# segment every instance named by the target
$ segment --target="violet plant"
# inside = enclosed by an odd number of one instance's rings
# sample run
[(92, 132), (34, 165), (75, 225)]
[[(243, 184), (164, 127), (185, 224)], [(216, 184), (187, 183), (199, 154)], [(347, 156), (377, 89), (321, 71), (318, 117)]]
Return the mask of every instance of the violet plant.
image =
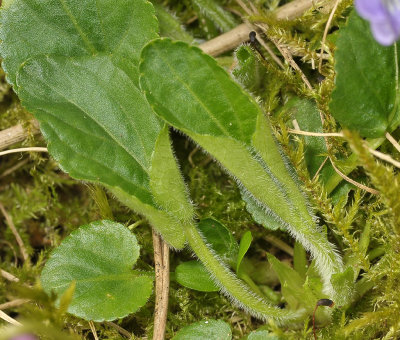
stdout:
[[(38, 119), (50, 153), (71, 177), (101, 185), (129, 208), (143, 216), (173, 249), (180, 250), (187, 244), (199, 260), (182, 263), (176, 267), (175, 280), (188, 288), (210, 292), (219, 290), (235, 304), (253, 316), (272, 325), (297, 326), (315, 314), (317, 301), (333, 301), (338, 309), (317, 311), (316, 322), (323, 326), (343, 315), (371, 288), (371, 282), (361, 277), (360, 258), (367, 262), (371, 229), (369, 223), (361, 228), (359, 240), (349, 236), (347, 226), (337, 232), (345, 240), (328, 238), (328, 232), (319, 223), (299, 176), (278, 142), (268, 117), (259, 103), (212, 58), (188, 43), (158, 37), (158, 24), (152, 4), (143, 0), (130, 0), (117, 5), (110, 1), (5, 0), (1, 9), (0, 50), (8, 80), (26, 108)], [(41, 283), (46, 292), (58, 296), (60, 309), (86, 320), (101, 322), (125, 317), (143, 307), (151, 295), (154, 272), (134, 269), (140, 249), (137, 239), (124, 225), (103, 219), (81, 226), (63, 241), (52, 253), (41, 274)], [(170, 141), (170, 126), (181, 131), (212, 157), (237, 184), (247, 209), (257, 223), (270, 230), (280, 229), (296, 239), (293, 269), (268, 252), (268, 262), (280, 281), (286, 308), (277, 307), (279, 300), (273, 292), (269, 295), (254, 283), (243, 262), (252, 241), (251, 232), (245, 232), (238, 245), (229, 227), (213, 219), (196, 222), (196, 212)], [(399, 122), (398, 54), (395, 46), (383, 47), (376, 44), (366, 30), (367, 23), (353, 12), (345, 29), (341, 29), (337, 43), (335, 88), (330, 98), (329, 111), (342, 127), (356, 131), (366, 138), (369, 148), (376, 148), (384, 142), (384, 135), (397, 129)], [(361, 15), (370, 21), (375, 38), (382, 44), (391, 45), (399, 36), (398, 1), (357, 1), (356, 6)], [(201, 338), (211, 333), (215, 339), (232, 339), (229, 324), (215, 320), (198, 322), (183, 328), (174, 339)], [(322, 168), (321, 179), (332, 192), (338, 183), (337, 174), (325, 177), (321, 155), (328, 152), (326, 144), (312, 146), (307, 139), (305, 163), (317, 174)], [(315, 126), (319, 115), (315, 99), (294, 98), (283, 106), (283, 111), (296, 108), (299, 125)], [(367, 162), (362, 143), (348, 132), (348, 138), (355, 152), (343, 161), (349, 172), (362, 160)], [(236, 53), (240, 64), (233, 72), (240, 80), (245, 62), (256, 63), (250, 47), (244, 46)], [(348, 198), (348, 190), (335, 206), (334, 217), (342, 216), (343, 223), (352, 223), (352, 212), (341, 214)], [(206, 13), (208, 21), (215, 13), (227, 29), (234, 24), (230, 15), (221, 16), (221, 9), (212, 5)], [(249, 339), (272, 336), (267, 330), (261, 330), (249, 335)], [(353, 330), (349, 327), (336, 333), (346, 337)], [(361, 195), (357, 191), (353, 200), (359, 203)], [(306, 250), (310, 253), (311, 264), (307, 264)], [(347, 249), (341, 242), (351, 244)], [(358, 86), (362, 77), (364, 86)]]

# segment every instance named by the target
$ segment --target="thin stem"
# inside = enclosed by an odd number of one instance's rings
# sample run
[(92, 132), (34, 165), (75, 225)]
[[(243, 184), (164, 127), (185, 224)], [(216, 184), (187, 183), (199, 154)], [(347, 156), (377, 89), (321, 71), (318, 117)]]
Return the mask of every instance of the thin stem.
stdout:
[(321, 43), (321, 47), (320, 58), (319, 63), (318, 70), (321, 74), (322, 65), (322, 62), (323, 58), (322, 58), (324, 51), (324, 47), (327, 36), (331, 23), (333, 19), (334, 13), (335, 13), (337, 8), (340, 1), (341, 0), (336, 0), (336, 2), (333, 8), (332, 9), (329, 17), (324, 30), (323, 37)]
[(153, 340), (163, 340), (165, 336), (165, 332), (167, 319), (168, 309), (169, 280), (169, 250), (168, 245), (164, 242), (159, 234), (153, 229), (153, 243), (154, 253), (155, 269), (156, 291), (156, 297), (154, 317), (154, 325)]
[(19, 282), (19, 279), (10, 273), (4, 270), (0, 269), (0, 273), (2, 277), (9, 281), (14, 282)]
[(31, 301), (30, 299), (17, 299), (1, 304), (0, 305), (0, 310), (3, 310), (20, 306)]
[(234, 301), (237, 305), (246, 310), (255, 317), (265, 320), (272, 319), (280, 323), (294, 320), (300, 317), (304, 310), (300, 311), (294, 312), (278, 308), (273, 306), (262, 297), (251, 291), (247, 285), (236, 277), (223, 263), (222, 261), (206, 244), (203, 237), (194, 224), (185, 224), (185, 231), (188, 242), (190, 246), (196, 255), (203, 263), (223, 293)]
[(94, 325), (93, 321), (90, 321), (88, 322), (93, 335), (95, 340), (99, 340), (96, 329)]
[(331, 157), (329, 157), (331, 164), (335, 171), (337, 173), (345, 180), (350, 183), (356, 186), (361, 189), (366, 191), (372, 194), (377, 195), (379, 194), (379, 191), (375, 190), (355, 181), (347, 176), (338, 169), (335, 165)]
[[(356, 154), (351, 154), (345, 161), (341, 161), (341, 168), (343, 169), (342, 174), (346, 175), (352, 172), (358, 165), (358, 158)], [(325, 183), (325, 189), (328, 195), (337, 187), (337, 185), (344, 179), (339, 173), (335, 172)], [(370, 148), (375, 149), (379, 147), (385, 140), (385, 138), (378, 138), (371, 140), (367, 140)]]
[(9, 316), (7, 314), (0, 310), (0, 318), (7, 322), (16, 326), (22, 326), (22, 324), (16, 320)]
[(390, 143), (396, 148), (396, 150), (400, 152), (400, 145), (393, 137), (388, 131), (385, 135), (385, 136)]
[(29, 260), (29, 256), (22, 239), (19, 234), (10, 216), (7, 212), (2, 203), (0, 201), (0, 210), (4, 216), (8, 225), (10, 228), (19, 246), (22, 257), (24, 261), (28, 261)]
[(8, 154), (16, 153), (21, 152), (48, 152), (47, 148), (43, 147), (27, 147), (23, 148), (20, 148), (8, 150), (0, 152), (0, 156), (2, 156)]
[(129, 339), (132, 338), (132, 334), (130, 333), (126, 330), (120, 326), (112, 322), (106, 321), (105, 320), (105, 324), (109, 325), (109, 326), (114, 328), (115, 329), (121, 334), (127, 338)]
[(340, 132), (338, 133), (326, 133), (312, 132), (299, 130), (295, 129), (289, 129), (291, 128), (287, 129), (288, 132), (294, 134), (309, 136), (318, 137), (345, 137), (342, 135), (344, 134)]
[(399, 162), (395, 160), (389, 155), (383, 153), (375, 150), (371, 148), (368, 148), (369, 152), (371, 153), (378, 158), (392, 164), (393, 165), (398, 168), (400, 168), (400, 162)]

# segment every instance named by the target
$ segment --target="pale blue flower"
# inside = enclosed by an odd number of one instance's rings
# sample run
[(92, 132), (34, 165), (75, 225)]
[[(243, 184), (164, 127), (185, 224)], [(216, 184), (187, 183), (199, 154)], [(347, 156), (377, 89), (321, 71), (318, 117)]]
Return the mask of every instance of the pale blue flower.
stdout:
[(372, 32), (376, 40), (381, 44), (387, 46), (392, 44), (398, 40), (400, 36), (400, 0), (355, 0), (355, 6), (359, 15), (370, 22)]

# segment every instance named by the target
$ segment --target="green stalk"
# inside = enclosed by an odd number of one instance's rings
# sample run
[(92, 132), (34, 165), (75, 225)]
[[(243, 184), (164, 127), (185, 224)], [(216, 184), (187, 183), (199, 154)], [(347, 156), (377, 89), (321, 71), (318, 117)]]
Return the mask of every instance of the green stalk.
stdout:
[(216, 283), (224, 294), (228, 297), (238, 306), (257, 318), (265, 320), (272, 319), (279, 323), (284, 323), (290, 321), (294, 321), (300, 318), (305, 311), (303, 310), (294, 312), (272, 306), (268, 301), (251, 291), (247, 285), (236, 277), (224, 264), (222, 260), (209, 248), (205, 242), (203, 237), (194, 224), (188, 222), (185, 226), (185, 233), (189, 244), (196, 255), (205, 266)]

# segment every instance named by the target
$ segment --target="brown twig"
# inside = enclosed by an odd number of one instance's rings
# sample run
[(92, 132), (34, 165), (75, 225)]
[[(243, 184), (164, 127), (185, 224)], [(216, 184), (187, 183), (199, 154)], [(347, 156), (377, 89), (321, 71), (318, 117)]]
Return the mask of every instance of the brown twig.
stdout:
[(4, 270), (0, 269), (0, 272), (1, 276), (7, 280), (14, 282), (19, 282), (19, 279), (10, 273)]
[(329, 158), (328, 155), (321, 164), (320, 166), (314, 175), (312, 179), (313, 182), (315, 179), (319, 174)]
[(21, 161), (17, 162), (17, 163), (6, 170), (0, 175), (0, 179), (1, 178), (5, 177), (11, 174), (17, 170), (22, 167), (29, 162), (29, 158), (26, 158)]
[(331, 157), (329, 157), (329, 159), (334, 169), (343, 179), (359, 188), (368, 192), (375, 195), (379, 195), (379, 191), (376, 190), (357, 182), (354, 180), (350, 178), (340, 171), (335, 165)]
[(30, 299), (17, 299), (1, 304), (0, 305), (0, 310), (3, 310), (11, 308), (17, 307), (31, 301)]
[(163, 340), (165, 336), (165, 332), (167, 319), (168, 307), (169, 281), (169, 250), (168, 245), (164, 242), (159, 234), (153, 229), (153, 245), (154, 251), (156, 291), (155, 295), (156, 299), (155, 303), (154, 322), (154, 327), (153, 340)]
[(219, 36), (204, 43), (199, 46), (204, 52), (214, 57), (220, 55), (237, 47), (242, 43), (247, 41), (249, 34), (252, 30), (245, 24), (241, 24), (235, 28), (230, 31)]
[(0, 318), (7, 322), (16, 326), (22, 326), (22, 324), (13, 318), (7, 315), (7, 314), (0, 310)]
[(0, 201), (0, 210), (4, 216), (6, 221), (12, 232), (19, 246), (22, 257), (24, 261), (28, 261), (29, 260), (29, 256), (22, 239), (19, 234), (10, 216), (7, 212), (2, 203)]
[(31, 120), (31, 128), (25, 129), (22, 124), (19, 124), (4, 130), (0, 131), (0, 150), (6, 149), (8, 147), (19, 142), (23, 141), (31, 134), (37, 134), (40, 132), (39, 127), (39, 123), (35, 120)]
[(93, 321), (90, 321), (88, 322), (93, 335), (95, 340), (99, 340), (96, 329), (94, 325)]
[[(204, 52), (213, 56), (217, 56), (222, 54), (235, 48), (248, 40), (249, 34), (255, 28), (248, 27), (248, 24), (241, 24), (232, 30), (204, 43), (199, 46)], [(274, 12), (277, 20), (291, 20), (298, 17), (313, 6), (313, 0), (295, 0), (280, 7)], [(266, 42), (259, 39), (260, 42), (265, 48)]]
[(112, 322), (107, 321), (104, 323), (112, 327), (118, 331), (119, 333), (128, 338), (132, 338), (132, 334), (130, 333), (126, 330), (117, 324), (116, 324)]
[(294, 0), (276, 9), (275, 14), (276, 19), (281, 20), (292, 20), (300, 16), (306, 11), (313, 7), (314, 5), (315, 0)]

